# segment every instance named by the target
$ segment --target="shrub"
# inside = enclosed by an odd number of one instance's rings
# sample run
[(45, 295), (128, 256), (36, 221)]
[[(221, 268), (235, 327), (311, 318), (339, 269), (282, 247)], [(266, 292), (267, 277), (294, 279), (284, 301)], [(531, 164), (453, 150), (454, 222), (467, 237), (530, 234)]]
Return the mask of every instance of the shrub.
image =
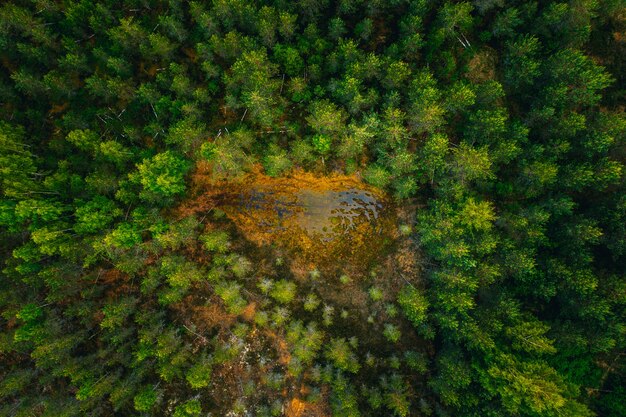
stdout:
[(230, 245), (230, 237), (228, 233), (224, 231), (215, 231), (202, 235), (200, 238), (203, 243), (205, 249), (211, 252), (224, 253), (228, 252)]
[(190, 400), (178, 406), (177, 406), (173, 414), (173, 417), (196, 417), (201, 415), (202, 411), (201, 404), (199, 400)]
[(215, 292), (221, 297), (228, 310), (231, 314), (239, 314), (243, 311), (247, 304), (243, 298), (240, 293), (241, 286), (239, 284), (232, 282), (227, 283), (221, 283), (215, 286)]
[(304, 302), (304, 309), (309, 312), (315, 311), (314, 310), (318, 307), (320, 303), (320, 299), (313, 293), (309, 293)]
[(135, 410), (142, 412), (148, 411), (152, 408), (155, 403), (157, 399), (157, 394), (152, 386), (145, 386), (134, 398), (134, 404)]
[(338, 338), (336, 339), (332, 339), (326, 350), (326, 357), (333, 362), (334, 366), (341, 370), (353, 373), (357, 373), (360, 368), (360, 365), (356, 356), (345, 338)]
[(377, 287), (373, 286), (368, 291), (370, 297), (374, 302), (379, 301), (383, 298), (383, 294), (382, 290)]
[(400, 339), (401, 335), (401, 333), (399, 329), (395, 325), (391, 324), (386, 324), (384, 328), (383, 334), (386, 339), (391, 342), (395, 343)]
[(416, 327), (422, 324), (426, 319), (426, 314), (428, 307), (428, 302), (424, 295), (418, 290), (412, 286), (408, 285), (401, 290), (398, 295), (398, 302), (406, 316)]
[(205, 387), (209, 385), (211, 379), (212, 369), (212, 363), (210, 358), (205, 358), (200, 361), (190, 368), (186, 375), (186, 379), (192, 388), (196, 389)]
[(278, 302), (284, 304), (290, 303), (295, 297), (297, 289), (295, 283), (285, 280), (280, 280), (275, 283), (273, 287), (270, 291), (270, 296)]

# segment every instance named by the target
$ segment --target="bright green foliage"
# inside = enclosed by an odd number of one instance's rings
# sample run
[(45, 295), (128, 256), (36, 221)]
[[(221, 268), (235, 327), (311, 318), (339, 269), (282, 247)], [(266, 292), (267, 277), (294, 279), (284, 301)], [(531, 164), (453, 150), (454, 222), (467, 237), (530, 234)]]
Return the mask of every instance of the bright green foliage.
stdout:
[(549, 331), (549, 326), (542, 322), (533, 320), (534, 321), (525, 321), (515, 326), (510, 327), (506, 331), (507, 335), (513, 340), (512, 346), (514, 349), (537, 354), (556, 353), (556, 350), (553, 345), (553, 341), (547, 338), (545, 334)]
[(213, 174), (219, 178), (233, 178), (242, 175), (248, 168), (251, 162), (251, 159), (247, 152), (252, 143), (253, 138), (250, 132), (246, 130), (237, 130), (230, 134), (225, 134), (218, 137), (212, 142), (204, 142), (199, 150), (202, 157), (214, 163)]
[(262, 278), (257, 285), (258, 289), (264, 294), (268, 294), (274, 285), (274, 281), (270, 279), (266, 278)]
[(368, 291), (368, 293), (372, 301), (380, 301), (383, 297), (384, 294), (383, 293), (381, 289), (376, 287), (371, 287)]
[(488, 179), (494, 176), (491, 170), (492, 163), (489, 156), (488, 150), (485, 148), (473, 148), (464, 143), (462, 143), (454, 152), (453, 170), (461, 181), (468, 181)]
[(352, 373), (356, 373), (360, 369), (360, 365), (356, 356), (345, 338), (335, 338), (337, 339), (332, 339), (326, 348), (325, 355), (338, 369)]
[(13, 336), (15, 342), (39, 341), (44, 336), (43, 317), (43, 310), (39, 307), (31, 303), (32, 304), (27, 304), (14, 316), (17, 318), (23, 323), (21, 327), (16, 330)]
[(291, 323), (287, 330), (286, 338), (295, 357), (299, 361), (305, 364), (309, 365), (313, 362), (322, 346), (324, 333), (318, 329), (314, 322), (308, 324), (305, 329), (301, 321), (296, 321)]
[(235, 277), (240, 278), (245, 278), (252, 270), (252, 265), (249, 259), (243, 256), (232, 255), (229, 259), (228, 263), (230, 264), (230, 268)]
[(203, 358), (191, 367), (186, 373), (185, 377), (190, 386), (195, 389), (203, 388), (208, 386), (211, 380), (212, 370), (212, 365), (211, 358)]
[(284, 280), (280, 280), (275, 282), (270, 292), (270, 296), (279, 303), (286, 304), (290, 303), (296, 296), (297, 288), (294, 282)]
[(23, 320), (25, 322), (32, 322), (36, 320), (42, 316), (43, 312), (41, 308), (33, 304), (26, 304), (15, 316), (19, 319)]
[(425, 322), (428, 308), (428, 301), (421, 292), (412, 286), (406, 285), (398, 294), (398, 303), (407, 317), (415, 326), (419, 326)]
[[(486, 386), (488, 391), (499, 396), (506, 410), (512, 413), (531, 413), (535, 414), (550, 413), (557, 413), (559, 409), (566, 410), (576, 405), (569, 404), (562, 391), (565, 387), (555, 371), (544, 363), (538, 362), (520, 362), (507, 355), (501, 355), (494, 364), (488, 368), (487, 373), (491, 379)], [(592, 415), (580, 409), (575, 415), (579, 416)]]
[(304, 302), (304, 306), (303, 306), (305, 310), (311, 312), (316, 310), (320, 303), (320, 299), (314, 293), (310, 293), (306, 298)]
[(274, 122), (276, 117), (277, 93), (281, 82), (274, 77), (277, 73), (277, 66), (269, 61), (265, 49), (244, 52), (234, 63), (229, 74), (225, 79), (227, 94), (227, 101), (233, 108), (247, 108), (247, 116), (255, 122), (263, 126), (271, 126)]
[(197, 146), (206, 136), (205, 127), (194, 119), (193, 116), (182, 120), (170, 127), (166, 140), (169, 143), (178, 145), (186, 154), (193, 146)]
[(200, 281), (202, 279), (202, 275), (201, 271), (196, 264), (181, 257), (173, 256), (166, 256), (161, 259), (161, 271), (167, 278), (170, 285), (174, 287), (187, 288), (194, 282)]
[(446, 92), (446, 107), (448, 111), (455, 112), (460, 112), (469, 108), (476, 102), (476, 94), (469, 83), (461, 82), (455, 82)]
[(386, 324), (384, 328), (383, 334), (386, 339), (390, 342), (395, 343), (399, 341), (401, 336), (401, 332), (400, 331), (397, 327), (392, 324)]
[(33, 156), (29, 150), (27, 145), (23, 140), (24, 130), (1, 121), (0, 126), (0, 167), (0, 185), (4, 196), (11, 198), (21, 197), (39, 189), (39, 187), (32, 177), (32, 173), (37, 170)]
[(127, 223), (121, 223), (118, 227), (105, 236), (104, 243), (107, 247), (112, 248), (128, 249), (133, 247), (142, 242), (141, 235), (134, 225)]
[(229, 252), (230, 244), (230, 237), (228, 233), (224, 231), (217, 231), (204, 234), (200, 236), (200, 240), (201, 240), (205, 249), (212, 252), (223, 253)]
[(175, 250), (179, 249), (184, 246), (195, 244), (197, 235), (196, 230), (198, 227), (198, 221), (194, 216), (190, 216), (171, 224), (165, 227), (161, 230), (152, 229), (154, 238), (162, 247)]
[(376, 187), (383, 188), (387, 186), (391, 181), (391, 175), (384, 167), (377, 165), (370, 165), (364, 173), (364, 177), (367, 182), (372, 185)]
[(118, 142), (111, 140), (100, 143), (95, 155), (107, 161), (112, 162), (120, 166), (123, 166), (125, 162), (129, 160), (133, 156), (132, 152), (131, 152)]
[(142, 412), (147, 412), (153, 407), (157, 400), (157, 393), (153, 386), (145, 386), (134, 398), (134, 406), (135, 410)]
[(434, 134), (428, 136), (421, 151), (422, 154), (420, 160), (420, 170), (423, 171), (425, 179), (432, 182), (436, 176), (442, 173), (446, 166), (445, 159), (448, 152), (449, 142), (448, 138), (442, 134)]
[(443, 124), (444, 120), (445, 109), (440, 102), (441, 94), (436, 85), (436, 81), (430, 73), (426, 71), (422, 71), (415, 76), (412, 85), (411, 95), (412, 105), (410, 115), (410, 121), (415, 133), (433, 132)]
[(124, 298), (113, 303), (106, 305), (103, 309), (104, 318), (100, 323), (100, 327), (104, 329), (113, 329), (122, 325), (129, 315), (133, 313), (137, 300), (132, 298)]
[(357, 401), (357, 397), (353, 387), (342, 373), (337, 373), (332, 382), (332, 387), (331, 406), (333, 411), (333, 415), (340, 417), (359, 417), (360, 415)]
[(190, 400), (178, 406), (177, 406), (173, 413), (173, 417), (199, 417), (202, 412), (202, 408), (201, 403), (197, 400)]
[(318, 135), (313, 136), (311, 140), (312, 141), (313, 149), (319, 153), (323, 155), (328, 154), (331, 149), (332, 144), (332, 140), (329, 136), (321, 134), (316, 134)]
[(247, 304), (245, 300), (241, 295), (241, 287), (238, 283), (230, 282), (228, 283), (221, 283), (215, 286), (215, 292), (221, 297), (226, 307), (230, 313), (235, 314), (240, 314), (243, 310)]
[(309, 108), (310, 114), (306, 119), (313, 131), (322, 135), (336, 136), (341, 134), (346, 128), (345, 124), (346, 116), (344, 111), (331, 102), (326, 100), (322, 101), (315, 101)]
[(288, 171), (292, 168), (293, 164), (286, 151), (278, 147), (270, 147), (270, 152), (263, 159), (263, 165), (265, 170), (268, 175), (273, 177), (277, 177), (284, 173)]
[(99, 141), (98, 134), (92, 131), (88, 130), (75, 130), (68, 133), (66, 140), (75, 146), (79, 149), (83, 151), (90, 152), (94, 151)]
[(481, 231), (489, 230), (492, 226), (492, 222), (496, 219), (492, 204), (486, 201), (476, 202), (473, 198), (469, 198), (460, 210), (458, 215), (460, 224), (461, 224), (472, 230)]
[(122, 210), (118, 208), (114, 202), (102, 196), (97, 197), (81, 206), (75, 211), (76, 220), (75, 231), (82, 234), (99, 232), (108, 226), (118, 217), (122, 215)]
[(143, 199), (150, 201), (157, 201), (163, 198), (167, 199), (176, 195), (184, 192), (186, 188), (184, 181), (184, 177), (189, 168), (189, 163), (184, 159), (172, 152), (168, 151), (160, 153), (149, 159), (144, 160), (138, 167), (139, 181), (142, 187), (140, 195)]

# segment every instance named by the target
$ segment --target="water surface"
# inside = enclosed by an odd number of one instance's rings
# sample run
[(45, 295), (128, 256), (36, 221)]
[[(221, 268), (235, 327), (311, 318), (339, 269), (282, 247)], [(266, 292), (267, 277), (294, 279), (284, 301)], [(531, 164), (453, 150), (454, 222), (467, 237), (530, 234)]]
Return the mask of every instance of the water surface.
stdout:
[(357, 229), (359, 223), (368, 222), (373, 226), (377, 224), (383, 205), (372, 192), (353, 187), (351, 188), (334, 190), (334, 189), (321, 190), (305, 188), (293, 193), (285, 193), (280, 190), (264, 190), (254, 189), (242, 192), (238, 209), (242, 214), (255, 217), (259, 227), (267, 233), (277, 233), (292, 228), (296, 228), (311, 237), (329, 241), (340, 238), (350, 238), (349, 234)]
[(305, 172), (285, 178), (273, 178), (260, 174), (252, 175), (237, 187), (236, 197), (224, 202), (222, 208), (249, 240), (262, 244), (278, 245), (302, 253), (312, 260), (327, 256), (348, 258), (356, 254), (364, 255), (377, 253), (389, 238), (392, 228), (390, 204), (382, 192), (364, 184), (354, 177), (340, 176), (318, 178)]

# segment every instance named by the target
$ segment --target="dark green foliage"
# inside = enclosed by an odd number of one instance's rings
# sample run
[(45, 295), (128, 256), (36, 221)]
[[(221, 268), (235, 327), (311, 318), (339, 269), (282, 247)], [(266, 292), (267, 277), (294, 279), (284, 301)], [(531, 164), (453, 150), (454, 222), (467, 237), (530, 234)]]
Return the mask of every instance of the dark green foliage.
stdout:
[[(429, 1), (177, 1), (7, 0), (0, 8), (0, 415), (20, 416), (203, 415), (279, 415), (302, 401), (338, 416), (419, 415), (554, 417), (621, 416), (625, 414), (625, 332), (626, 199), (624, 189), (624, 5), (618, 0), (532, 1), (521, 0)], [(191, 180), (210, 172), (219, 195), (225, 180), (236, 182), (258, 169), (276, 178), (301, 168), (320, 174), (350, 173), (390, 193), (402, 216), (396, 256), (380, 266), (387, 277), (353, 274), (341, 258), (327, 271), (307, 264), (312, 273), (296, 283), (290, 258), (263, 258), (276, 247), (253, 248), (216, 207), (192, 208), (185, 199), (202, 193)], [(408, 252), (417, 252), (414, 274), (404, 272)], [(340, 293), (328, 295), (344, 270)]]

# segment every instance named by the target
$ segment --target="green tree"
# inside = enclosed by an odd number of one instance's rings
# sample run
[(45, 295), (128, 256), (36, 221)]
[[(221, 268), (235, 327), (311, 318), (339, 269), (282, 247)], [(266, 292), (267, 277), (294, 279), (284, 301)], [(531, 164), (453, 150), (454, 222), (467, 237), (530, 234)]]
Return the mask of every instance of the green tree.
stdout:
[(345, 338), (333, 338), (327, 346), (325, 353), (326, 358), (332, 361), (333, 363), (338, 369), (352, 373), (357, 373), (360, 368), (360, 365), (356, 356)]
[[(189, 162), (181, 157), (170, 151), (166, 151), (156, 155), (150, 159), (146, 159), (141, 163), (137, 165), (137, 181), (142, 185), (142, 190), (139, 195), (143, 199), (150, 202), (167, 201), (173, 197), (184, 192), (185, 188), (184, 177), (190, 167)], [(131, 179), (135, 180), (134, 175)]]
[(347, 117), (344, 110), (338, 107), (333, 103), (327, 100), (314, 101), (309, 107), (309, 115), (306, 119), (310, 127), (318, 134), (328, 136), (332, 139), (335, 136), (339, 136), (345, 131), (346, 127), (345, 123)]
[(409, 401), (405, 383), (399, 375), (394, 374), (388, 379), (384, 378), (382, 381), (382, 385), (385, 391), (383, 395), (385, 405), (396, 415), (403, 417), (409, 415), (410, 409), (410, 403)]
[(250, 148), (254, 140), (251, 132), (243, 129), (238, 129), (231, 134), (227, 133), (223, 135), (219, 135), (213, 142), (207, 142), (203, 143), (200, 149), (200, 155), (207, 160), (213, 162), (213, 175), (218, 178), (235, 178), (242, 175), (250, 166), (254, 160), (249, 153)]
[(229, 282), (225, 283), (220, 283), (215, 286), (215, 291), (222, 299), (229, 312), (233, 314), (238, 314), (242, 313), (247, 304), (246, 300), (241, 296), (241, 285), (234, 282)]
[(294, 282), (284, 280), (280, 280), (275, 282), (270, 292), (270, 296), (278, 302), (282, 304), (287, 304), (291, 302), (295, 297), (297, 292), (297, 288)]
[(333, 414), (339, 417), (357, 417), (361, 416), (358, 406), (357, 396), (351, 383), (342, 373), (338, 372), (332, 380), (332, 394), (330, 399), (331, 407), (333, 411)]
[(189, 400), (182, 404), (177, 406), (174, 411), (173, 417), (196, 417), (200, 416), (202, 412), (202, 408), (201, 404), (199, 400)]
[(236, 109), (247, 108), (246, 117), (263, 126), (271, 127), (277, 117), (277, 106), (280, 81), (274, 78), (278, 71), (278, 67), (270, 62), (264, 49), (243, 53), (233, 65), (229, 73), (225, 78), (225, 82), (227, 94), (227, 104)]
[(212, 357), (203, 355), (201, 359), (196, 361), (194, 365), (186, 372), (186, 379), (189, 384), (193, 389), (197, 389), (207, 387), (211, 381), (212, 369)]
[(400, 330), (395, 325), (391, 324), (385, 324), (383, 334), (384, 336), (389, 342), (396, 343), (400, 340), (401, 334)]
[(517, 90), (530, 86), (540, 74), (540, 63), (538, 59), (538, 54), (540, 50), (540, 43), (537, 37), (529, 35), (519, 37), (513, 41), (507, 43), (507, 50), (505, 60), (505, 80), (506, 84)]
[(150, 386), (146, 386), (133, 398), (135, 410), (142, 412), (150, 411), (157, 401), (157, 392), (154, 387)]
[(97, 196), (78, 207), (75, 212), (76, 222), (73, 229), (79, 234), (96, 233), (108, 227), (116, 218), (120, 217), (123, 213), (121, 209), (114, 202), (103, 196)]
[(417, 327), (424, 323), (427, 317), (426, 313), (429, 305), (427, 300), (421, 292), (412, 286), (406, 285), (398, 294), (398, 303), (409, 320)]
[(424, 70), (416, 74), (411, 85), (410, 92), (411, 108), (409, 120), (415, 134), (427, 132), (434, 133), (444, 122), (445, 109), (441, 102), (441, 93), (437, 87), (435, 79), (428, 71)]
[(484, 386), (490, 393), (498, 395), (505, 409), (511, 413), (528, 413), (533, 414), (557, 413), (561, 410), (577, 410), (571, 415), (584, 416), (592, 416), (591, 412), (583, 405), (567, 399), (564, 395), (565, 386), (555, 370), (551, 368), (546, 364), (541, 362), (522, 362), (509, 355), (502, 355), (494, 359), (495, 363), (488, 368), (486, 372), (491, 380), (483, 382)]

